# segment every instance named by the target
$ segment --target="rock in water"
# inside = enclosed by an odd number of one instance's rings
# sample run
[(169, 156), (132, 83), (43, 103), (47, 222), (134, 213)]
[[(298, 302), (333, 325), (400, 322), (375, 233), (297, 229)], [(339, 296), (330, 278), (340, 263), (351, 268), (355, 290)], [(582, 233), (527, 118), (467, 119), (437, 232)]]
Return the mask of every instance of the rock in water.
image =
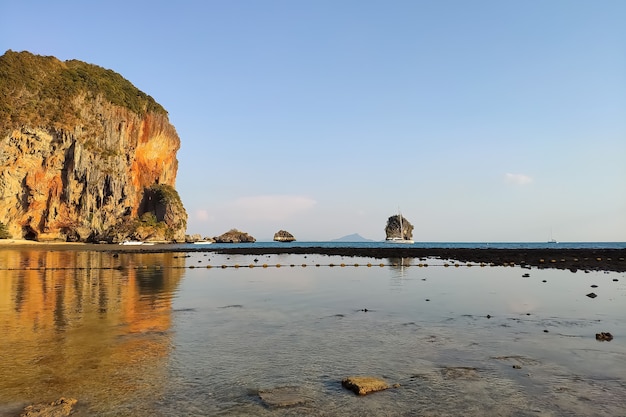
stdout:
[(292, 242), (296, 240), (294, 236), (290, 233), (284, 230), (278, 230), (280, 231), (276, 232), (273, 238), (274, 241), (283, 242)]
[(65, 61), (24, 52), (7, 51), (0, 59), (0, 190), (0, 222), (5, 224), (12, 237), (43, 241), (50, 240), (73, 241), (122, 240), (128, 237), (140, 240), (169, 240), (184, 241), (187, 215), (174, 186), (177, 172), (176, 154), (180, 146), (180, 140), (163, 107), (115, 72), (76, 60)]
[(609, 332), (600, 332), (602, 333), (597, 333), (595, 336), (597, 341), (609, 341), (613, 340), (613, 335)]
[(470, 380), (479, 378), (479, 375), (477, 369), (472, 367), (446, 367), (441, 370), (444, 379), (465, 379)]
[(392, 216), (390, 218), (389, 216), (385, 230), (386, 236), (387, 239), (391, 238), (398, 237), (405, 239), (412, 240), (413, 236), (412, 234), (414, 227), (405, 217), (400, 214)]
[(77, 403), (76, 399), (61, 398), (53, 403), (43, 403), (27, 406), (20, 415), (20, 417), (63, 417), (68, 416), (71, 414), (73, 406)]
[(268, 390), (263, 390), (259, 391), (259, 397), (266, 406), (271, 407), (288, 407), (305, 404), (310, 400), (304, 395), (303, 390), (297, 387), (278, 387)]
[(359, 395), (365, 395), (369, 393), (385, 390), (389, 388), (388, 384), (383, 380), (379, 378), (368, 376), (352, 376), (343, 379), (342, 382), (343, 387), (350, 390)]
[(247, 233), (240, 231), (236, 229), (231, 229), (231, 230), (219, 236), (212, 238), (217, 243), (252, 243), (256, 241), (256, 239)]

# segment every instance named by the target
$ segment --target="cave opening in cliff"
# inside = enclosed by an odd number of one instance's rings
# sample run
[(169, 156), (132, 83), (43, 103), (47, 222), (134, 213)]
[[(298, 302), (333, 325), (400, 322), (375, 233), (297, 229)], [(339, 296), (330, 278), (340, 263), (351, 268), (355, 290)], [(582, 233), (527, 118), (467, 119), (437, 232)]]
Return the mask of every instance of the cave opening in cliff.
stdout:
[(22, 233), (23, 239), (28, 240), (33, 240), (33, 241), (37, 240), (37, 233), (29, 226), (24, 226), (22, 229)]

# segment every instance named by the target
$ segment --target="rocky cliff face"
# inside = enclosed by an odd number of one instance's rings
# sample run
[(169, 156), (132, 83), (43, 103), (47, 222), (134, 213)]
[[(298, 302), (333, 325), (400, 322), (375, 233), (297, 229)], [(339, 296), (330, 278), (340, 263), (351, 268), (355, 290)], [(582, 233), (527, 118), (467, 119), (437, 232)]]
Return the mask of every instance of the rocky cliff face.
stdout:
[[(184, 240), (187, 215), (174, 188), (177, 170), (176, 153), (180, 145), (179, 137), (164, 111), (140, 111), (112, 102), (103, 91), (77, 87), (72, 94), (51, 98), (45, 92), (46, 78), (66, 69), (65, 63), (58, 61), (56, 66), (49, 64), (50, 57), (39, 57), (48, 61), (35, 87), (10, 76), (21, 61), (11, 52), (11, 67), (0, 65), (0, 83), (9, 79), (12, 83), (3, 85), (8, 104), (0, 118), (0, 221), (6, 225), (12, 237), (38, 240), (89, 241), (104, 240), (113, 241), (127, 238), (161, 240)], [(44, 110), (56, 99), (63, 113), (34, 113), (30, 105), (39, 99)], [(33, 66), (38, 57), (22, 52)], [(7, 59), (8, 52), (0, 60)]]

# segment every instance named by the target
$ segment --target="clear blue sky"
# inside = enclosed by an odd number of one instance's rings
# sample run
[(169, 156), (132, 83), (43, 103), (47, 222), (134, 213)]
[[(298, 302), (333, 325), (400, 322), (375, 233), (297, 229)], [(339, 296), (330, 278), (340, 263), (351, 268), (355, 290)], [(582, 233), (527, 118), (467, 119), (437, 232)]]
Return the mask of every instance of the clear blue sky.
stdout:
[(0, 3), (0, 54), (8, 49), (89, 62), (118, 72), (165, 107), (182, 141), (176, 187), (189, 214), (188, 232), (213, 237), (235, 227), (261, 239), (270, 239), (279, 228), (288, 230), (299, 240), (329, 240), (356, 232), (369, 239), (383, 239), (386, 220), (399, 209), (414, 226), (415, 241), (544, 241), (551, 237), (564, 241), (626, 241), (626, 0), (439, 1), (293, 0), (277, 1), (41, 1), (24, 0)]

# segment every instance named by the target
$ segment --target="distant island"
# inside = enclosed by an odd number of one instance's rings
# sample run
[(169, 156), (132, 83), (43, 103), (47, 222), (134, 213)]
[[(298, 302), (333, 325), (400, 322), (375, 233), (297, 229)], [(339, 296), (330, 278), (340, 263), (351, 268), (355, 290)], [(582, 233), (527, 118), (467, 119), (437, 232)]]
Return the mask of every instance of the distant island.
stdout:
[(273, 238), (273, 241), (284, 242), (291, 242), (296, 241), (295, 237), (290, 233), (284, 230), (278, 230), (280, 231), (276, 232)]
[(356, 233), (348, 235), (339, 238), (331, 240), (331, 242), (374, 242), (374, 240), (365, 238)]

